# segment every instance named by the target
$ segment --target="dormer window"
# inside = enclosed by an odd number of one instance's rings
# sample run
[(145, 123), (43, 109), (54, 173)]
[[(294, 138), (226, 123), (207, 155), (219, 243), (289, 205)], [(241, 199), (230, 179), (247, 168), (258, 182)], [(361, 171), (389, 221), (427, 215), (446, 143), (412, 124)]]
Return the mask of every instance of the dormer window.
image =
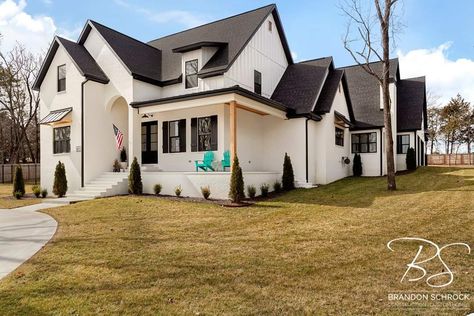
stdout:
[(198, 61), (196, 58), (195, 60), (191, 60), (186, 62), (185, 65), (185, 89), (197, 87), (198, 85), (198, 75), (197, 77), (198, 69)]
[(261, 95), (262, 83), (262, 76), (260, 72), (256, 70), (254, 70), (254, 92)]
[(272, 32), (272, 28), (273, 26), (271, 21), (268, 21), (268, 29), (271, 33)]
[(65, 91), (66, 89), (66, 65), (59, 65), (57, 69), (57, 91), (60, 92)]

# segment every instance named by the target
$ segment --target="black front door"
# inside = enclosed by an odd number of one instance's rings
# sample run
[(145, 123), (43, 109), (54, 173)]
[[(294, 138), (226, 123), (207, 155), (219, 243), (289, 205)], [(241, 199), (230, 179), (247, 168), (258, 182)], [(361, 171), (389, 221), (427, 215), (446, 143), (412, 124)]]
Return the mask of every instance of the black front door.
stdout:
[(158, 161), (158, 135), (157, 120), (152, 122), (143, 122), (141, 128), (141, 134), (142, 156), (142, 164), (156, 164)]

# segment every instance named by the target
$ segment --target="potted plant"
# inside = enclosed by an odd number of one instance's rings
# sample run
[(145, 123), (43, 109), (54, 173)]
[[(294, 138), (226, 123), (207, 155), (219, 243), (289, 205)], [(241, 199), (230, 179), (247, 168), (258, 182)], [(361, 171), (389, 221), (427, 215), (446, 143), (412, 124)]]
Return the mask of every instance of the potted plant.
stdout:
[(122, 147), (120, 154), (120, 161), (121, 167), (124, 171), (125, 170), (128, 168), (127, 155), (125, 147)]

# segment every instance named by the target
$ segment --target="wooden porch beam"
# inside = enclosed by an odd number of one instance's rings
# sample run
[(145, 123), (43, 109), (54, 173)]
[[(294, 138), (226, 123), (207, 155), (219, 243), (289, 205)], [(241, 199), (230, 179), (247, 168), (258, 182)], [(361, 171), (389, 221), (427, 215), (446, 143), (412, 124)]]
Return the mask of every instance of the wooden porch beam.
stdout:
[(236, 129), (237, 109), (237, 105), (236, 101), (231, 101), (229, 105), (230, 105), (230, 149), (231, 167), (232, 169), (232, 164), (235, 156), (237, 153), (237, 138)]

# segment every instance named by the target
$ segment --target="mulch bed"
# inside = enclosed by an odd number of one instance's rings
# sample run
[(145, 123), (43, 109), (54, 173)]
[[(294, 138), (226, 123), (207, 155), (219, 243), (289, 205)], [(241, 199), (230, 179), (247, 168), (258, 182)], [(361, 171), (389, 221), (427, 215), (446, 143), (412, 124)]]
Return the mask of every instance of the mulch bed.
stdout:
[[(30, 193), (26, 193), (21, 199), (29, 200), (32, 199), (40, 199), (36, 197), (34, 194)], [(0, 197), (0, 199), (7, 200), (18, 200), (13, 195), (10, 195), (6, 196)]]

